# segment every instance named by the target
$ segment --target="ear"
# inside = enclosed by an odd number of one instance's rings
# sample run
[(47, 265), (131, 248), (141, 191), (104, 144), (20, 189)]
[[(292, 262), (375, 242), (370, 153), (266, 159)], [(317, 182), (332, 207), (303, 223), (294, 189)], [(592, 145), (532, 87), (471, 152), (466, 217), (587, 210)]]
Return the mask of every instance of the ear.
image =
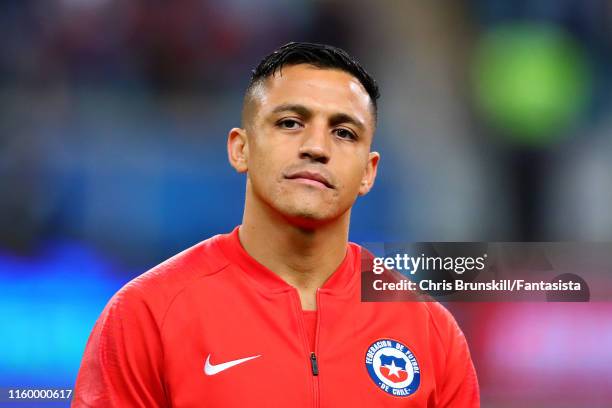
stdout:
[(359, 195), (361, 196), (365, 195), (370, 191), (374, 184), (376, 177), (377, 173), (377, 169), (380, 158), (380, 154), (377, 152), (370, 152), (367, 165), (363, 176), (361, 182), (359, 189)]
[(228, 159), (232, 167), (239, 173), (245, 173), (248, 169), (248, 143), (245, 129), (237, 128), (233, 128), (229, 131), (227, 145)]

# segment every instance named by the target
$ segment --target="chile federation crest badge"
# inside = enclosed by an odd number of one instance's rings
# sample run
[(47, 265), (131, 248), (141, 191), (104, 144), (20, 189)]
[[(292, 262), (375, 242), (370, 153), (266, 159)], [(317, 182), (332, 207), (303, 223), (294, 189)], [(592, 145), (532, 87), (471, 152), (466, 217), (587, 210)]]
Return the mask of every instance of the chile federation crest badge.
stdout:
[(420, 382), (420, 368), (417, 359), (408, 347), (398, 341), (390, 339), (379, 339), (370, 345), (366, 353), (365, 359), (365, 363), (369, 376), (380, 389), (393, 396), (404, 397), (411, 395), (418, 390)]

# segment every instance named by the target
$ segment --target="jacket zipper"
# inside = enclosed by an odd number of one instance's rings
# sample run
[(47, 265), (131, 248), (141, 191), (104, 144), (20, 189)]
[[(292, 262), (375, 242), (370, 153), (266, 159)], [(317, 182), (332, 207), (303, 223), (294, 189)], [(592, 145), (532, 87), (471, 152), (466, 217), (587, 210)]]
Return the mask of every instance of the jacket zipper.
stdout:
[(315, 335), (314, 350), (311, 354), (311, 364), (313, 377), (314, 387), (313, 385), (314, 393), (314, 407), (319, 408), (320, 406), (319, 371), (319, 367), (316, 353), (318, 352), (319, 332), (320, 320), (321, 312), (320, 289), (317, 288), (316, 293), (316, 303), (317, 307), (316, 316), (317, 317), (315, 329)]
[(316, 354), (313, 352), (311, 352), (311, 358), (310, 356), (311, 366), (313, 376), (318, 376), (318, 365), (316, 357)]
[(314, 352), (310, 350), (310, 343), (308, 339), (308, 334), (306, 331), (304, 319), (299, 296), (299, 294), (296, 289), (294, 293), (295, 308), (298, 314), (298, 318), (301, 323), (302, 342), (307, 353), (308, 363), (310, 365), (313, 391), (314, 408), (319, 408), (320, 404), (319, 397), (319, 366), (316, 353), (318, 348), (318, 339), (320, 312), (319, 289), (317, 289), (316, 298), (317, 296), (317, 321), (315, 335), (315, 348)]

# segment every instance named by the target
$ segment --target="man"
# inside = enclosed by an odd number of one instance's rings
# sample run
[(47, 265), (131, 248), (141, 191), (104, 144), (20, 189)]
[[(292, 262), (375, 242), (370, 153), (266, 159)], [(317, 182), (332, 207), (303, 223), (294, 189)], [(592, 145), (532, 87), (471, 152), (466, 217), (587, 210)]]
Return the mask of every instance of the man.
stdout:
[(243, 223), (232, 232), (203, 241), (130, 282), (113, 297), (101, 315), (88, 342), (76, 385), (73, 406), (80, 407), (413, 407), (479, 407), (478, 385), (465, 338), (448, 312), (437, 303), (360, 303), (361, 247), (348, 242), (350, 211), (356, 198), (369, 192), (375, 181), (380, 154), (370, 151), (376, 123), (378, 90), (375, 81), (346, 52), (330, 46), (304, 43), (289, 43), (265, 58), (254, 71), (243, 102), (242, 128), (230, 129), (227, 145), (230, 164), (239, 172), (246, 174), (246, 196)]

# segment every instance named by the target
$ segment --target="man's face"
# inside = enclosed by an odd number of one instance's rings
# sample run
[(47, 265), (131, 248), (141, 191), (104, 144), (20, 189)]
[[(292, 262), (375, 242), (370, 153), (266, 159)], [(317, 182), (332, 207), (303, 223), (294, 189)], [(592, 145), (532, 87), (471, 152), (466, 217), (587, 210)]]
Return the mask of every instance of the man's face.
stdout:
[(379, 154), (370, 152), (375, 125), (370, 97), (358, 80), (346, 72), (330, 69), (320, 69), (306, 64), (282, 67), (282, 74), (278, 72), (255, 90), (251, 112), (245, 123), (246, 135), (245, 161), (249, 187), (254, 198), (262, 201), (292, 222), (305, 226), (310, 226), (334, 220), (350, 209), (357, 196), (369, 192), (375, 177)]

